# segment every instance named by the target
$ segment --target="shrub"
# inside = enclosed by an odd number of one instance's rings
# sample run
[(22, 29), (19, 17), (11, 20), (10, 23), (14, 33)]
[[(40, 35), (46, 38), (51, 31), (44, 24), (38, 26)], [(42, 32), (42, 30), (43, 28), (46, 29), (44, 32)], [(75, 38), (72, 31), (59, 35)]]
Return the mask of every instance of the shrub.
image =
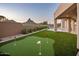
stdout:
[(28, 29), (28, 32), (31, 33), (32, 31), (32, 29)]
[(26, 34), (26, 29), (24, 29), (20, 32), (23, 34)]
[(46, 26), (34, 26), (36, 27), (31, 28), (33, 27), (28, 28), (30, 27), (25, 28), (22, 30), (22, 34), (25, 34), (33, 32), (39, 30), (46, 28), (48, 27)]

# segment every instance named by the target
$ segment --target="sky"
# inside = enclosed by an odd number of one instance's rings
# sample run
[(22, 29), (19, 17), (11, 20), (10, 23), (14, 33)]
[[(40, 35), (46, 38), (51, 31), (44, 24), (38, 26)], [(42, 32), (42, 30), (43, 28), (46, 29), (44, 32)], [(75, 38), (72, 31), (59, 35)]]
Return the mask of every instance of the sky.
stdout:
[(37, 23), (43, 22), (44, 21), (48, 21), (48, 23), (52, 23), (53, 19), (53, 15), (56, 9), (58, 8), (59, 4), (57, 3), (0, 3), (0, 15), (2, 15), (9, 19), (10, 20), (15, 20), (17, 22), (22, 22), (20, 23), (25, 22), (30, 18), (32, 18), (30, 19)]

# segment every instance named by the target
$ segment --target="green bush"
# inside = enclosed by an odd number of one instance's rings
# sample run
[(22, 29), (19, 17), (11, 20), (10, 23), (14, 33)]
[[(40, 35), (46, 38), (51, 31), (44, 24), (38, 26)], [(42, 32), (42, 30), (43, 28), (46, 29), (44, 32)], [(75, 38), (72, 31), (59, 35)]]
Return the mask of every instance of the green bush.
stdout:
[(23, 34), (26, 34), (26, 29), (24, 29), (20, 32)]
[(29, 33), (40, 30), (48, 27), (46, 26), (38, 26), (40, 27), (29, 28), (25, 28), (22, 30), (22, 34), (26, 34)]

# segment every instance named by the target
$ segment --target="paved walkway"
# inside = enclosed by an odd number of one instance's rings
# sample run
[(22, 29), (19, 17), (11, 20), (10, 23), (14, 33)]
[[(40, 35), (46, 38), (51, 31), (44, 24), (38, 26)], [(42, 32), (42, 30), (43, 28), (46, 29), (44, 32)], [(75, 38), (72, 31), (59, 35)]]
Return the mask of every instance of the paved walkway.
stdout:
[(2, 41), (0, 41), (0, 43), (4, 42), (15, 39), (16, 38), (18, 38), (23, 36), (25, 35), (20, 34), (18, 35), (5, 37), (4, 38), (0, 38)]
[[(54, 28), (49, 28), (51, 29), (47, 29), (50, 31), (54, 31)], [(61, 29), (57, 29), (58, 32), (62, 32), (62, 30)]]
[(16, 38), (17, 38), (30, 35), (38, 32), (46, 30), (47, 29), (43, 29), (41, 30), (30, 33), (26, 34), (21, 34), (13, 36), (6, 37), (4, 38), (0, 38), (2, 41), (0, 41), (0, 43), (1, 43), (12, 40)]

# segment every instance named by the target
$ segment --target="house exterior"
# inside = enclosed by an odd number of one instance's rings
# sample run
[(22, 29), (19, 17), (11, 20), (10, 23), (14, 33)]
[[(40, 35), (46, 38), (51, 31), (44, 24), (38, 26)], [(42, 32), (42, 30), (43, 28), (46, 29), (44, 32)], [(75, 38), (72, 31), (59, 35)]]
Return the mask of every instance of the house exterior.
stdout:
[(54, 31), (57, 31), (57, 20), (61, 20), (61, 30), (64, 32), (68, 32), (77, 34), (77, 49), (79, 49), (79, 3), (61, 3), (56, 11), (55, 10), (54, 17)]

